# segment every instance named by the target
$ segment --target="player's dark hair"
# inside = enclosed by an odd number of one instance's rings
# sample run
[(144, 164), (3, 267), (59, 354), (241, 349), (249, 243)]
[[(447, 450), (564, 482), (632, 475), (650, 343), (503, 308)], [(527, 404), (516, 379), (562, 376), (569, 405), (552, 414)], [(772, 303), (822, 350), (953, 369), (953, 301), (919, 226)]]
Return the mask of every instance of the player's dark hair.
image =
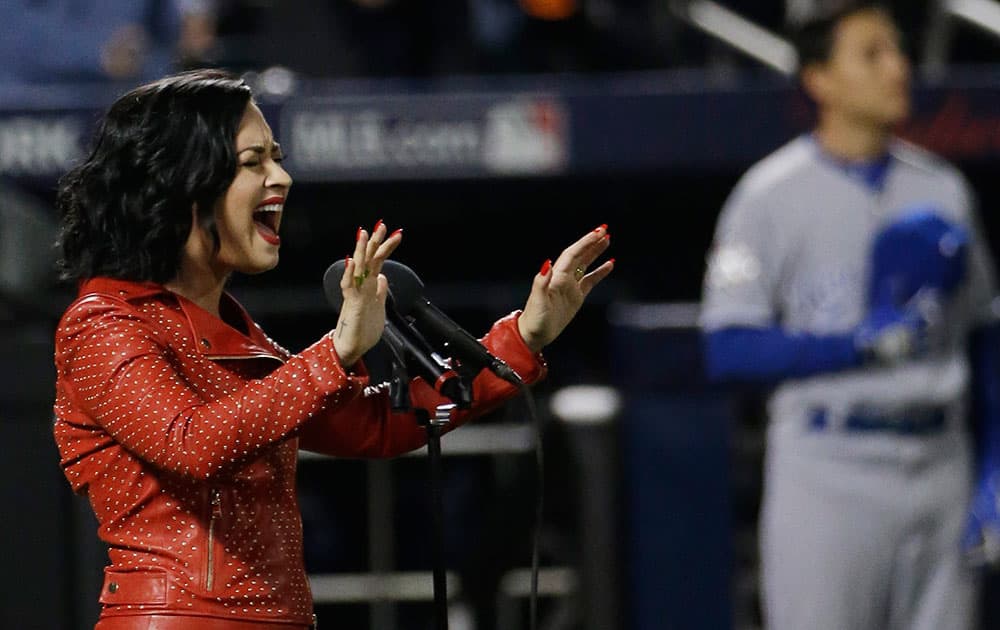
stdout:
[(196, 208), (198, 222), (216, 236), (212, 206), (234, 179), (237, 167), (235, 140), (246, 106), (252, 100), (251, 88), (236, 76), (218, 69), (200, 69), (176, 74), (138, 87), (117, 99), (109, 108), (97, 132), (92, 151), (85, 161), (60, 178), (57, 201), (62, 223), (58, 243), (61, 254), (58, 264), (61, 280), (79, 280), (99, 276), (164, 283), (177, 276), (181, 253), (192, 226), (192, 207)]
[(857, 13), (872, 10), (879, 10), (891, 14), (885, 3), (875, 0), (854, 0), (836, 3), (824, 11), (819, 11), (790, 30), (789, 39), (797, 52), (799, 70), (812, 63), (822, 63), (828, 61), (832, 53), (837, 28), (841, 21)]

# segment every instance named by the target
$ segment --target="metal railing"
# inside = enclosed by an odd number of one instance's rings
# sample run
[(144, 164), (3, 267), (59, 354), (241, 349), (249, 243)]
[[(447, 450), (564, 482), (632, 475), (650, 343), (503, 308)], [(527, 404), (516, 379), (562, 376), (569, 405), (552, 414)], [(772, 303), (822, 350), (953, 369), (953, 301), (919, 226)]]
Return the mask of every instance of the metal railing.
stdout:
[[(771, 69), (789, 76), (796, 70), (797, 58), (794, 48), (786, 38), (714, 0), (673, 0), (670, 5), (672, 11), (682, 22)], [(926, 16), (926, 27), (919, 56), (914, 60), (926, 77), (931, 79), (943, 77), (950, 62), (957, 28), (961, 24), (968, 25), (1000, 39), (1000, 3), (995, 0), (935, 0), (929, 4)]]

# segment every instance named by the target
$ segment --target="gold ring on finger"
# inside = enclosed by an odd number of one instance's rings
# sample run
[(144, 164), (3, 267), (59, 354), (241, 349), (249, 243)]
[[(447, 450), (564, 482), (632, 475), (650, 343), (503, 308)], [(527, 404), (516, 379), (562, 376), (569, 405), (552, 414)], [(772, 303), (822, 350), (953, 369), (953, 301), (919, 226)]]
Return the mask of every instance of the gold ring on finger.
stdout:
[(582, 280), (585, 274), (585, 270), (581, 267), (577, 266), (574, 270), (574, 277), (576, 281)]

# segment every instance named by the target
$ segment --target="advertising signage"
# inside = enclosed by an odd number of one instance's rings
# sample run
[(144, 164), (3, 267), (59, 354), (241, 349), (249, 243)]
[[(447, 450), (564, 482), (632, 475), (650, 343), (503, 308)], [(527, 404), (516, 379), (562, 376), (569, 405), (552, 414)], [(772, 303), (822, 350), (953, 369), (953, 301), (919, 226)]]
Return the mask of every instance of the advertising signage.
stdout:
[[(476, 178), (535, 177), (675, 169), (690, 172), (702, 170), (735, 171), (745, 168), (811, 124), (811, 108), (803, 96), (786, 80), (735, 81), (721, 85), (688, 80), (681, 85), (667, 77), (644, 75), (634, 80), (560, 82), (553, 78), (544, 90), (507, 84), (502, 91), (486, 80), (458, 91), (381, 90), (377, 93), (341, 93), (337, 85), (303, 95), (263, 103), (264, 111), (289, 156), (287, 165), (298, 182)], [(995, 110), (1000, 98), (1000, 77), (985, 73), (974, 78), (916, 87), (914, 115), (900, 130), (901, 136), (957, 162), (1000, 159), (1000, 117)], [(58, 106), (11, 104), (0, 96), (0, 176), (46, 182), (56, 179), (83, 156), (102, 107), (67, 107), (64, 99), (53, 97)]]

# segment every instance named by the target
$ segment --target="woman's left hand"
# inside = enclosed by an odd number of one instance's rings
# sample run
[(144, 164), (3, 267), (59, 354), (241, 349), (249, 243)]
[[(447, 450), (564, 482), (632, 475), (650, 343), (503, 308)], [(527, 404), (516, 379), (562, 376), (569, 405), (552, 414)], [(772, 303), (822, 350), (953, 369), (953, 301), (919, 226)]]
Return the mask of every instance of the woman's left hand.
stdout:
[(577, 313), (591, 290), (613, 270), (614, 258), (587, 272), (588, 267), (610, 246), (610, 237), (605, 224), (590, 232), (562, 251), (554, 263), (547, 259), (534, 279), (531, 291), (518, 321), (518, 329), (526, 344), (533, 352), (537, 352), (557, 338)]

